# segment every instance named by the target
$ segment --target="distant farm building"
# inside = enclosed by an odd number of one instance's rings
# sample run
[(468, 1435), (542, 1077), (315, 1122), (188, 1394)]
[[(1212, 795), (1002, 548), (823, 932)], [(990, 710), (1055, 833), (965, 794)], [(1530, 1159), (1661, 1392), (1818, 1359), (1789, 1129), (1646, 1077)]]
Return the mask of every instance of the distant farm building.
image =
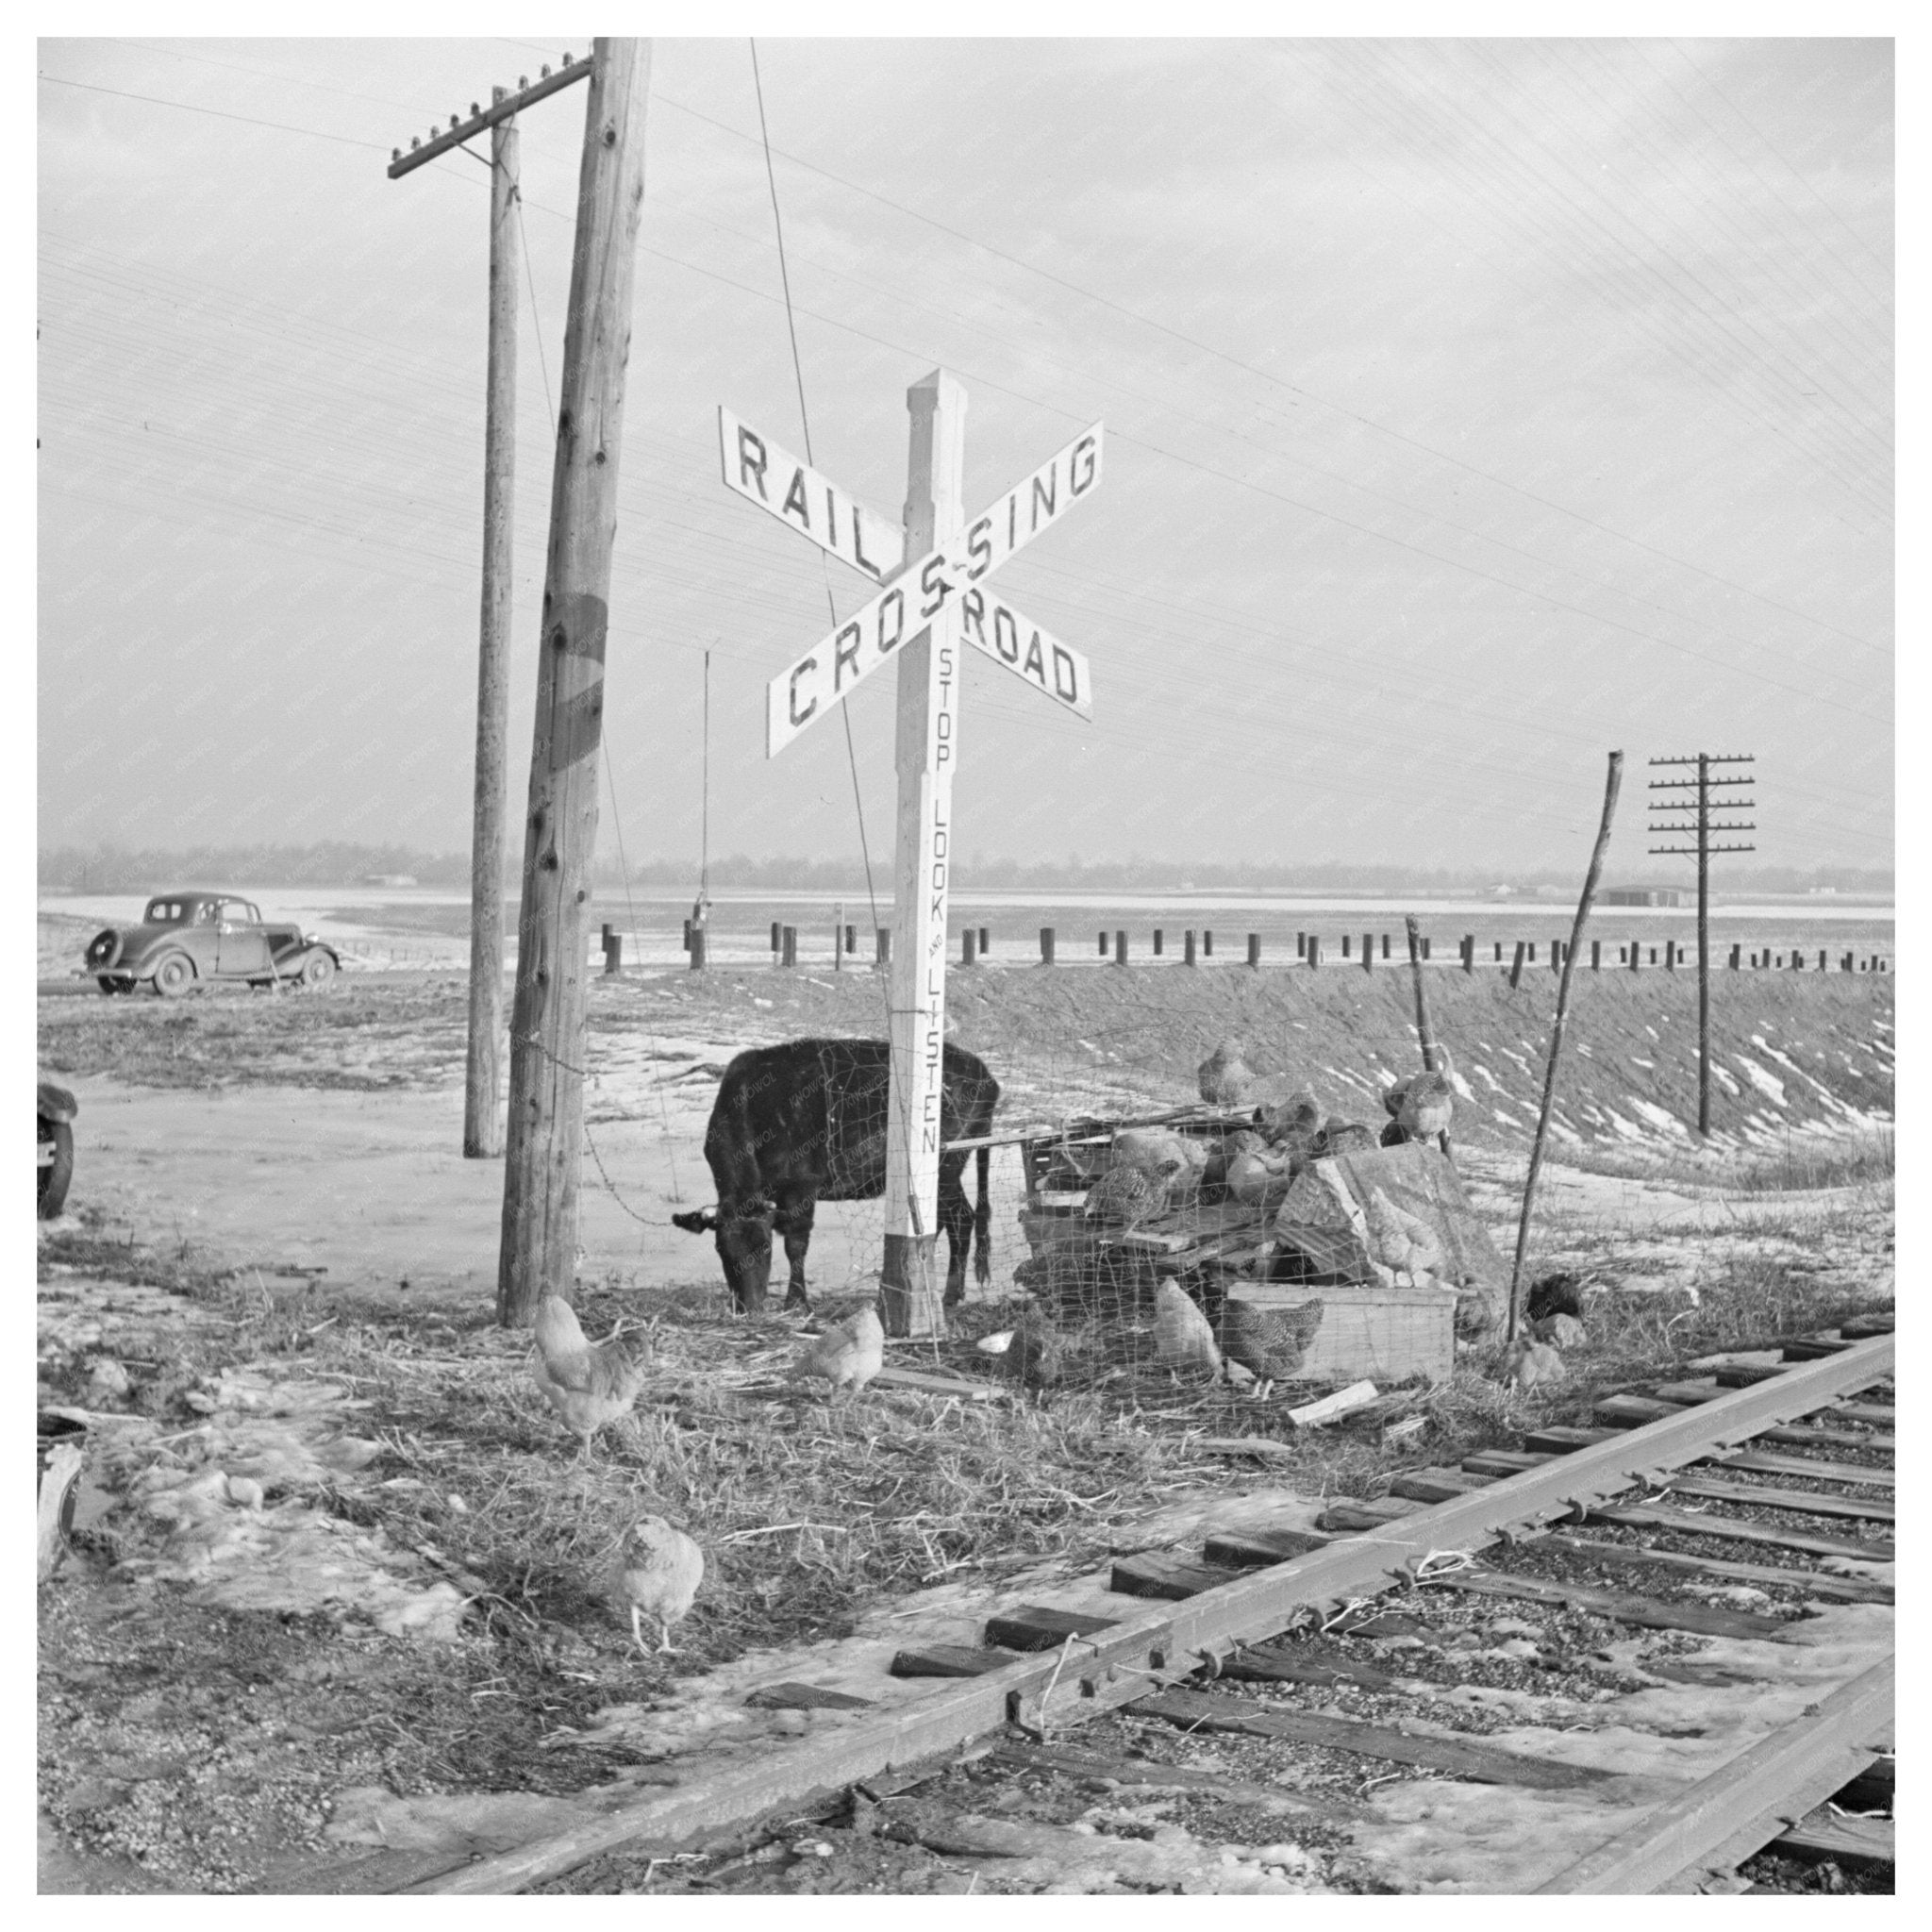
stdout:
[(411, 888), (418, 884), (416, 877), (407, 874), (394, 874), (378, 873), (364, 875), (362, 883), (382, 888)]
[(1685, 903), (1685, 894), (1678, 889), (1639, 888), (1609, 889), (1606, 894), (1606, 903), (1617, 906), (1641, 907), (1679, 907)]

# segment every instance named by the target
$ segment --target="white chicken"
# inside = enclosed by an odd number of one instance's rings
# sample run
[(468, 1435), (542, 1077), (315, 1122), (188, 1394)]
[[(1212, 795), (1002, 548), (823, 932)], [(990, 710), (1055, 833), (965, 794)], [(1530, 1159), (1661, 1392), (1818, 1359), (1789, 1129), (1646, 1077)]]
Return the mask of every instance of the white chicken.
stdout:
[(1381, 1187), (1372, 1188), (1364, 1204), (1365, 1218), (1374, 1245), (1375, 1257), (1394, 1272), (1420, 1274), (1425, 1272), (1440, 1273), (1446, 1267), (1447, 1258), (1434, 1228), (1427, 1222), (1398, 1206)]
[(1222, 1368), (1222, 1356), (1209, 1321), (1195, 1303), (1172, 1280), (1162, 1279), (1157, 1287), (1155, 1336), (1157, 1360), (1171, 1369), (1204, 1368), (1218, 1375)]
[(630, 1412), (645, 1375), (646, 1362), (641, 1342), (621, 1341), (615, 1334), (594, 1346), (587, 1341), (574, 1308), (560, 1297), (545, 1296), (540, 1304), (535, 1324), (536, 1357), (531, 1369), (537, 1388), (581, 1441), (583, 1454), (588, 1454), (591, 1438), (598, 1429)]
[(659, 1516), (644, 1515), (635, 1521), (620, 1544), (607, 1582), (607, 1592), (616, 1608), (628, 1608), (634, 1638), (641, 1652), (647, 1650), (641, 1632), (641, 1618), (648, 1614), (658, 1623), (660, 1635), (659, 1653), (671, 1652), (670, 1630), (689, 1611), (704, 1574), (704, 1557), (698, 1543)]
[(875, 1307), (870, 1302), (806, 1343), (795, 1357), (788, 1374), (792, 1381), (813, 1379), (828, 1381), (835, 1395), (842, 1391), (857, 1392), (872, 1380), (883, 1366), (884, 1330)]

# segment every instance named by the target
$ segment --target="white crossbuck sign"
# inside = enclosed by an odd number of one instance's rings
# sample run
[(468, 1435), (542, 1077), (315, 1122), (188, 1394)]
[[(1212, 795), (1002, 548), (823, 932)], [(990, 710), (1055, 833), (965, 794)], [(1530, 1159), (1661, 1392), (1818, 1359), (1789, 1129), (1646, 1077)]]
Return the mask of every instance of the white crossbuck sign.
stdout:
[(963, 527), (955, 554), (937, 547), (905, 568), (902, 529), (721, 407), (719, 415), (724, 480), (728, 488), (884, 586), (871, 600), (769, 683), (767, 711), (767, 756), (774, 755), (841, 701), (955, 599), (958, 632), (970, 645), (1082, 719), (1092, 718), (1091, 670), (1087, 658), (984, 587), (984, 579), (1097, 487), (1102, 475), (1103, 425), (1095, 424)]

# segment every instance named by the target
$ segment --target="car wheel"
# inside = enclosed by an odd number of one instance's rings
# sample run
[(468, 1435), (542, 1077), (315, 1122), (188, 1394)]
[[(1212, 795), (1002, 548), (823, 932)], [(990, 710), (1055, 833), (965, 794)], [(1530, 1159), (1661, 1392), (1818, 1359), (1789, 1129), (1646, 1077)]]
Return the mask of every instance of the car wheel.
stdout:
[(168, 956), (158, 965), (154, 975), (154, 984), (158, 994), (164, 998), (179, 997), (194, 982), (195, 974), (193, 964), (185, 954), (176, 953)]
[(105, 995), (113, 995), (125, 990), (125, 983), (113, 975), (108, 974), (99, 974), (96, 979), (101, 992)]
[(74, 1162), (73, 1129), (64, 1122), (50, 1123), (42, 1119), (39, 1123), (39, 1139), (43, 1143), (50, 1142), (55, 1150), (53, 1161), (38, 1170), (38, 1216), (42, 1219), (56, 1219), (62, 1210), (71, 1181)]
[(307, 955), (302, 963), (299, 976), (304, 987), (311, 991), (319, 990), (328, 985), (335, 975), (337, 969), (335, 959), (326, 952), (316, 950)]

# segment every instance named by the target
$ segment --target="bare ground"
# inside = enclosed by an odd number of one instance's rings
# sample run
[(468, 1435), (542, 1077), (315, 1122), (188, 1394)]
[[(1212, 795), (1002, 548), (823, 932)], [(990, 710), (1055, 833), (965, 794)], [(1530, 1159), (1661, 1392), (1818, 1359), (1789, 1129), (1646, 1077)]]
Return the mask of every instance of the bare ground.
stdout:
[[(1204, 1434), (1271, 1430), (1266, 1408), (1147, 1373), (1130, 1350), (1098, 1387), (964, 1407), (898, 1390), (833, 1409), (776, 1388), (795, 1329), (729, 1318), (708, 1247), (667, 1227), (668, 1207), (709, 1198), (697, 1146), (719, 1065), (736, 1047), (808, 1029), (869, 1031), (878, 983), (771, 974), (600, 988), (595, 997), (581, 1279), (588, 1320), (649, 1324), (658, 1364), (645, 1400), (582, 1467), (525, 1377), (523, 1342), (491, 1322), (501, 1165), (460, 1159), (461, 985), (409, 975), (351, 980), (323, 1001), (225, 993), (185, 1001), (44, 999), (41, 1058), (81, 1094), (75, 1214), (42, 1239), (41, 1393), (96, 1416), (82, 1530), (40, 1603), (43, 1890), (362, 1890), (520, 1835), (733, 1753), (771, 1749), (838, 1716), (746, 1712), (744, 1691), (781, 1676), (877, 1688), (876, 1662), (909, 1638), (967, 1642), (998, 1601), (1079, 1596), (1109, 1552), (1168, 1544), (1206, 1521), (1311, 1516), (1324, 1493), (1376, 1494), (1395, 1468), (1583, 1409), (1595, 1380), (1890, 1297), (1890, 1180), (1789, 1196), (1552, 1168), (1535, 1255), (1598, 1271), (1600, 1355), (1567, 1391), (1514, 1407), (1473, 1372), (1429, 1399), (1425, 1438), (1393, 1461), (1364, 1439), (1319, 1439), (1264, 1491), (1191, 1444)], [(1260, 977), (1234, 981), (1182, 1026), (1164, 988), (1100, 974), (955, 976), (958, 1028), (1008, 1079), (1007, 1108), (1174, 1102), (1205, 1046), (1256, 1015)], [(641, 1657), (595, 1586), (602, 1557), (641, 1496), (691, 1528), (708, 1551), (708, 1582), (671, 1657)], [(1799, 1066), (1848, 1062), (1837, 1104), (1872, 1120), (1890, 1108), (1877, 981), (1814, 982), (1750, 1026)], [(1291, 985), (1268, 1008), (1282, 1035), (1322, 1029), (1305, 1056), (1254, 1054), (1265, 1073), (1403, 1065), (1401, 1003), (1370, 1012), (1381, 982), (1319, 1006)], [(874, 1209), (823, 1212), (812, 1265), (821, 1291), (866, 1288), (877, 1245)], [(1477, 1201), (1507, 1240), (1524, 1144), (1499, 1123), (1461, 1150)], [(900, 1357), (976, 1374), (972, 1337), (997, 1323), (1017, 1249), (1005, 1174), (991, 1297), (967, 1307), (956, 1341)], [(1498, 1061), (1497, 988), (1481, 1013), (1440, 999), (1439, 1030)], [(926, 1854), (865, 1852), (903, 1890), (953, 1889)], [(1599, 1054), (1610, 1024), (1652, 1024), (1606, 1002), (1574, 1034)], [(864, 1890), (880, 1876), (840, 1866), (807, 1889)], [(1659, 1166), (1684, 1159), (1661, 1131), (1647, 1145)], [(624, 1883), (675, 1886), (672, 1870)]]

